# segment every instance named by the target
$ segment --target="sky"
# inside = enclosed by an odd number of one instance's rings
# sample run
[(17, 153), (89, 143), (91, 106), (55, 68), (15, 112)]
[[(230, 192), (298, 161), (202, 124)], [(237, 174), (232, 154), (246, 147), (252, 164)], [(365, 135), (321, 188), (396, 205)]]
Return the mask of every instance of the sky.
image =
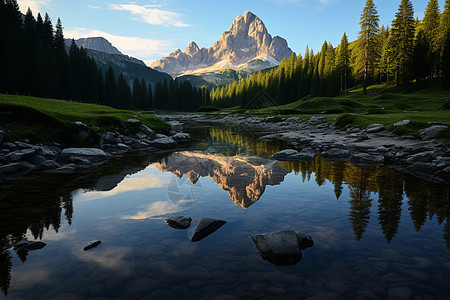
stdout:
[[(23, 13), (30, 7), (34, 15), (47, 12), (55, 25), (58, 17), (62, 20), (65, 38), (95, 37), (101, 36), (107, 39), (124, 54), (143, 60), (148, 65), (162, 57), (167, 56), (178, 48), (183, 51), (191, 41), (195, 41), (200, 47), (208, 48), (219, 39), (223, 31), (228, 30), (234, 19), (248, 10), (258, 16), (264, 23), (272, 36), (280, 36), (286, 39), (293, 52), (304, 54), (307, 45), (318, 52), (325, 40), (337, 47), (345, 31), (350, 41), (356, 40), (359, 29), (359, 19), (366, 0), (196, 0), (137, 0), (133, 1), (121, 0), (79, 0), (75, 1), (59, 0), (17, 0)], [(390, 25), (398, 8), (401, 0), (374, 0), (380, 15), (380, 25)], [(421, 19), (427, 6), (428, 0), (412, 0), (416, 16)], [(445, 0), (438, 0), (442, 11)]]

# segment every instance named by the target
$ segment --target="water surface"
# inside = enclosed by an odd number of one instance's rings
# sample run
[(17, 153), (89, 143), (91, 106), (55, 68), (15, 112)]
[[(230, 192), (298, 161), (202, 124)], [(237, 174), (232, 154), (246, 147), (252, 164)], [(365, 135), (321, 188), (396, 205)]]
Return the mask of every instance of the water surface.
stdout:
[[(114, 299), (213, 299), (221, 295), (249, 299), (303, 299), (316, 296), (322, 299), (389, 298), (445, 299), (450, 292), (448, 281), (450, 277), (450, 186), (429, 182), (395, 170), (379, 167), (359, 168), (347, 162), (328, 161), (318, 156), (311, 162), (277, 163), (270, 156), (284, 147), (254, 139), (253, 135), (238, 134), (231, 129), (204, 129), (194, 132), (199, 138), (191, 149), (158, 156), (140, 155), (113, 162), (87, 174), (66, 176), (47, 176), (24, 180), (0, 191), (0, 283), (3, 293), (0, 298), (11, 299), (88, 299), (99, 297)], [(248, 236), (286, 229), (304, 232), (313, 238), (315, 245), (303, 251), (303, 260), (292, 266), (276, 266), (262, 259)], [(187, 230), (176, 230), (168, 226), (163, 219), (173, 215), (185, 215), (197, 219), (211, 217), (226, 220), (227, 224), (199, 242), (190, 242)], [(47, 247), (26, 253), (17, 253), (10, 247), (22, 238), (45, 241)], [(102, 240), (102, 245), (88, 251), (82, 249), (90, 240)]]

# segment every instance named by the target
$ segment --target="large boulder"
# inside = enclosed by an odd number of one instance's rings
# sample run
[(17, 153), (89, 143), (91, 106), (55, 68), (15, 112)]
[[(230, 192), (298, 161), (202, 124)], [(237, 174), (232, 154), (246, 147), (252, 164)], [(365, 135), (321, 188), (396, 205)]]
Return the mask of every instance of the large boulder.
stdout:
[(314, 150), (310, 148), (306, 148), (296, 154), (290, 156), (289, 159), (289, 160), (298, 161), (311, 161), (314, 159), (315, 155), (316, 154)]
[(410, 156), (406, 159), (406, 163), (411, 164), (419, 162), (424, 163), (428, 163), (434, 160), (437, 156), (435, 152), (433, 151), (423, 151), (425, 152), (420, 152), (412, 155)]
[(62, 150), (59, 156), (58, 160), (62, 162), (69, 162), (77, 164), (89, 165), (93, 165), (102, 163), (108, 160), (109, 157), (107, 153), (100, 149), (94, 148), (67, 148)]
[(26, 160), (34, 155), (36, 151), (32, 148), (30, 148), (28, 149), (19, 150), (9, 153), (10, 154), (6, 155), (6, 158), (12, 161)]
[(145, 134), (147, 138), (151, 139), (155, 134), (155, 132), (147, 126), (143, 124), (141, 124), (139, 128), (141, 132)]
[(321, 156), (327, 159), (345, 159), (349, 157), (351, 153), (350, 152), (349, 150), (338, 148), (331, 148), (321, 154)]
[(29, 163), (27, 162), (15, 162), (6, 165), (0, 166), (0, 174), (4, 179), (9, 178), (14, 178), (19, 177), (35, 169), (38, 166)]
[(306, 235), (303, 233), (291, 230), (285, 230), (281, 231), (254, 235), (250, 237), (255, 246), (263, 259), (268, 261), (276, 265), (293, 265), (299, 262), (303, 256), (301, 251), (308, 247), (312, 247), (314, 243), (311, 237)]
[(193, 226), (191, 226), (189, 233), (190, 240), (193, 242), (196, 242), (201, 240), (208, 236), (217, 230), (225, 224), (227, 223), (227, 222), (223, 220), (205, 217), (201, 219), (201, 220), (193, 222)]
[(442, 131), (448, 128), (448, 126), (444, 125), (436, 125), (420, 130), (419, 133), (423, 141), (424, 140), (429, 140), (434, 138)]
[(273, 154), (272, 158), (280, 161), (284, 161), (291, 160), (291, 157), (299, 153), (297, 150), (291, 149), (286, 149)]
[(177, 229), (184, 229), (188, 228), (191, 224), (192, 219), (190, 217), (180, 216), (173, 216), (167, 219), (166, 220), (166, 221), (170, 227)]
[(181, 122), (177, 121), (169, 121), (171, 122), (166, 122), (171, 126), (171, 130), (175, 131), (176, 132), (182, 132), (183, 130), (183, 124)]

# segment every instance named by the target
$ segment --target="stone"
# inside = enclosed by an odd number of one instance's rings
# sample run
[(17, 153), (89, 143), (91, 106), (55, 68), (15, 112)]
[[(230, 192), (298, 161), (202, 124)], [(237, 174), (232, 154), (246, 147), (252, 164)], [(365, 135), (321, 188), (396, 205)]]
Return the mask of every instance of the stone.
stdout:
[(15, 178), (15, 177), (19, 177), (26, 174), (37, 167), (36, 166), (27, 162), (15, 162), (6, 165), (0, 166), (0, 173), (3, 177), (7, 176)]
[(99, 240), (93, 240), (95, 241), (91, 241), (82, 249), (85, 251), (87, 251), (91, 249), (96, 247), (101, 244), (101, 241)]
[(2, 144), (5, 134), (6, 133), (2, 130), (0, 130), (0, 146)]
[(56, 151), (53, 150), (47, 147), (43, 146), (34, 146), (34, 148), (36, 152), (36, 154), (43, 156), (47, 158), (55, 158), (57, 155)]
[(370, 139), (369, 138), (369, 136), (364, 132), (358, 132), (360, 133), (356, 134), (356, 136), (358, 140), (358, 141), (362, 141)]
[(420, 130), (419, 133), (422, 140), (429, 140), (434, 138), (442, 131), (448, 128), (448, 126), (444, 125), (433, 125), (433, 126)]
[(201, 240), (208, 236), (217, 230), (225, 224), (227, 223), (227, 222), (223, 220), (205, 217), (197, 221), (195, 221), (193, 225), (190, 229), (191, 229), (189, 233), (190, 239), (192, 242), (196, 242)]
[(349, 157), (350, 155), (350, 151), (345, 149), (337, 148), (330, 148), (330, 149), (322, 153), (321, 152), (321, 156), (327, 159), (344, 159)]
[(41, 168), (50, 169), (56, 169), (60, 167), (60, 165), (55, 161), (51, 160), (47, 160), (43, 162), (42, 162), (40, 166)]
[(192, 219), (190, 217), (180, 216), (173, 216), (167, 219), (166, 220), (166, 221), (170, 227), (177, 229), (185, 229), (189, 227), (191, 223)]
[(87, 127), (87, 125), (80, 121), (76, 121), (75, 124), (79, 126)]
[(12, 161), (26, 160), (27, 159), (34, 155), (36, 151), (32, 148), (28, 149), (20, 150), (18, 150), (10, 153), (6, 155), (6, 158)]
[(295, 155), (299, 153), (297, 150), (291, 149), (287, 149), (280, 151), (274, 154), (273, 154), (272, 158), (274, 159), (283, 161), (284, 160), (289, 160), (291, 156)]
[(136, 133), (136, 137), (139, 139), (144, 139), (148, 136), (147, 135), (141, 132), (137, 132), (139, 133)]
[(69, 164), (60, 167), (56, 169), (50, 170), (51, 173), (64, 174), (72, 174), (76, 169), (75, 164)]
[(372, 155), (365, 153), (355, 153), (350, 156), (350, 160), (353, 161), (365, 164), (376, 165), (380, 165), (384, 163), (384, 156), (378, 155)]
[(137, 119), (129, 118), (131, 119), (129, 119), (125, 122), (133, 124), (137, 124), (141, 123), (141, 121)]
[(426, 163), (433, 161), (436, 157), (437, 156), (435, 152), (433, 151), (424, 151), (426, 152), (421, 152), (414, 154), (410, 156), (406, 159), (406, 163), (411, 164), (419, 162)]
[(109, 157), (107, 153), (100, 149), (96, 148), (67, 148), (63, 149), (59, 155), (58, 160), (65, 162), (82, 162), (90, 164), (98, 164), (106, 161)]
[(171, 127), (172, 130), (176, 132), (181, 132), (183, 129), (183, 124), (178, 121), (169, 121), (171, 122), (167, 122)]
[(302, 259), (302, 254), (301, 250), (314, 245), (312, 238), (302, 233), (291, 230), (284, 230), (282, 231), (253, 235), (250, 238), (257, 249), (262, 258), (276, 265), (284, 266), (297, 264)]
[(323, 116), (318, 117), (314, 116), (310, 118), (307, 123), (310, 124), (315, 124), (320, 122), (324, 122), (327, 121), (327, 117)]
[(115, 134), (112, 132), (104, 132), (101, 136), (100, 141), (100, 145), (107, 144), (116, 145), (117, 143), (117, 139), (116, 141)]
[(15, 143), (9, 142), (5, 142), (4, 141), (3, 146), (10, 149), (14, 149), (18, 147), (17, 146)]
[(147, 138), (151, 139), (155, 134), (155, 132), (147, 126), (143, 124), (141, 124), (139, 128), (139, 130), (147, 136)]
[(366, 129), (366, 132), (369, 133), (375, 133), (381, 131), (385, 129), (385, 126), (381, 124), (376, 123), (372, 123), (374, 124), (370, 124)]
[(391, 299), (408, 299), (411, 297), (412, 293), (411, 289), (407, 287), (393, 287), (388, 290), (388, 298)]
[(192, 141), (192, 137), (187, 133), (176, 133), (176, 134), (171, 137), (177, 142), (180, 143), (186, 143)]
[(406, 125), (410, 123), (410, 120), (406, 119), (404, 120), (403, 120), (393, 124), (393, 126), (397, 127)]
[(177, 146), (178, 145), (176, 141), (171, 137), (166, 137), (164, 138), (158, 138), (152, 141), (151, 141), (150, 145), (153, 147), (166, 149), (167, 148), (173, 148)]
[(46, 162), (46, 158), (42, 156), (38, 155), (37, 156), (33, 156), (26, 160), (32, 164), (37, 165), (35, 166), (40, 166), (45, 160)]
[(20, 242), (19, 242), (14, 245), (14, 249), (17, 251), (30, 251), (37, 250), (41, 249), (46, 246), (46, 243), (38, 241), (22, 241)]
[(311, 161), (313, 160), (315, 156), (315, 152), (313, 149), (309, 148), (306, 148), (296, 154), (290, 156), (289, 158), (290, 160), (301, 161)]

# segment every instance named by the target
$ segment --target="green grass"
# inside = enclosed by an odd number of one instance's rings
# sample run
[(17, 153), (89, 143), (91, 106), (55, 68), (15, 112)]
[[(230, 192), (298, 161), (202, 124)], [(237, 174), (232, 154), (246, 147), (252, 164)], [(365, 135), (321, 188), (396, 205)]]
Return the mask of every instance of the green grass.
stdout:
[(166, 133), (170, 130), (170, 126), (166, 123), (158, 118), (142, 114), (132, 111), (115, 109), (107, 106), (74, 102), (52, 99), (46, 99), (34, 97), (13, 95), (6, 95), (0, 94), (0, 127), (6, 131), (7, 138), (11, 140), (27, 138), (33, 141), (47, 141), (58, 140), (62, 142), (69, 143), (74, 142), (75, 135), (80, 131), (80, 127), (74, 123), (81, 120), (93, 132), (100, 133), (121, 126), (121, 122), (131, 118), (138, 119), (149, 127), (158, 132), (162, 132)]
[[(390, 126), (390, 130), (397, 134), (418, 136), (418, 131), (429, 126), (428, 122), (450, 122), (450, 91), (437, 87), (405, 92), (396, 87), (387, 86), (382, 84), (369, 86), (367, 96), (362, 95), (362, 87), (357, 87), (349, 91), (348, 95), (343, 95), (336, 97), (321, 97), (307, 98), (288, 104), (269, 108), (250, 110), (251, 115), (264, 116), (285, 115), (284, 111), (299, 111), (286, 116), (299, 116), (306, 120), (313, 116), (328, 116), (328, 123), (339, 121), (337, 127), (344, 128), (357, 127), (362, 129), (373, 123), (380, 123), (388, 126), (408, 118), (412, 123), (399, 127)], [(445, 130), (440, 136), (450, 141), (450, 130)], [(238, 109), (227, 110), (236, 113)]]

